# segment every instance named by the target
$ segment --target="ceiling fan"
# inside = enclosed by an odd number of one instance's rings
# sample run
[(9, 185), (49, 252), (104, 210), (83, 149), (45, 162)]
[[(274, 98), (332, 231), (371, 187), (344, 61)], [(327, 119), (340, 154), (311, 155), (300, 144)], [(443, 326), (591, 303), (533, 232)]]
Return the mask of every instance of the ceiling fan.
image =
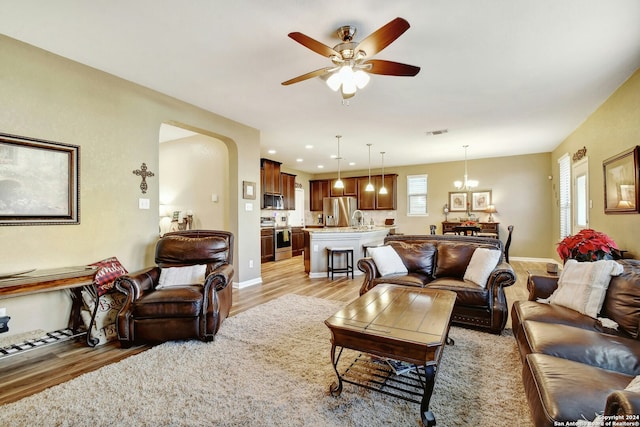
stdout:
[(316, 77), (326, 78), (328, 86), (335, 91), (341, 89), (343, 100), (353, 97), (358, 89), (362, 89), (369, 81), (369, 74), (400, 76), (415, 76), (420, 71), (420, 67), (385, 60), (369, 59), (381, 51), (403, 34), (410, 26), (406, 20), (398, 17), (383, 26), (360, 42), (353, 41), (356, 31), (356, 27), (348, 25), (341, 27), (336, 31), (342, 42), (332, 48), (299, 32), (288, 33), (289, 37), (318, 54), (328, 57), (334, 65), (307, 73), (286, 81), (281, 85), (289, 85)]

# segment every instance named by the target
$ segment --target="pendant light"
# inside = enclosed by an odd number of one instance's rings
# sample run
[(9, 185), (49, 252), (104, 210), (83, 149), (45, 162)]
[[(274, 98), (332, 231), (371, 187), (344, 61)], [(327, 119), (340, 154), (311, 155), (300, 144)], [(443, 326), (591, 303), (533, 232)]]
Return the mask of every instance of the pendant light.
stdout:
[(336, 138), (337, 138), (338, 150), (337, 161), (338, 159), (338, 178), (336, 182), (334, 184), (334, 188), (339, 189), (340, 189), (344, 188), (344, 184), (340, 176), (340, 162), (341, 158), (340, 153), (340, 141), (341, 135), (337, 135)]
[(379, 194), (383, 194), (383, 195), (387, 194), (387, 190), (384, 183), (384, 156), (385, 152), (380, 152), (380, 153), (382, 157), (382, 185), (379, 191)]
[(368, 146), (369, 158), (369, 167), (368, 165), (369, 171), (368, 183), (365, 189), (366, 192), (373, 192), (375, 189), (371, 181), (371, 142), (366, 145)]
[(465, 152), (464, 163), (464, 172), (463, 181), (455, 181), (454, 186), (459, 190), (470, 190), (477, 187), (480, 183), (476, 180), (468, 180), (467, 159), (467, 151), (468, 145), (464, 145)]

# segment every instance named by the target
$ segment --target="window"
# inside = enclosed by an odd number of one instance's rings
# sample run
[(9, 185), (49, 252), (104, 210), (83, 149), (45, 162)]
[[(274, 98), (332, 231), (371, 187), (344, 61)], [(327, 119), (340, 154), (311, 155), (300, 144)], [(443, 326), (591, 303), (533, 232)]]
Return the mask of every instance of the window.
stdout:
[(588, 159), (586, 156), (578, 161), (574, 162), (572, 169), (574, 191), (573, 192), (573, 209), (574, 213), (573, 218), (573, 232), (574, 234), (583, 229), (588, 228), (589, 218), (589, 196), (588, 187), (589, 183), (588, 170)]
[(558, 158), (559, 170), (559, 203), (560, 225), (560, 240), (571, 234), (571, 185), (570, 158), (568, 154), (566, 154), (559, 159)]
[(407, 194), (408, 198), (407, 209), (407, 215), (411, 216), (412, 215), (427, 215), (427, 174), (423, 175), (415, 175), (407, 176)]

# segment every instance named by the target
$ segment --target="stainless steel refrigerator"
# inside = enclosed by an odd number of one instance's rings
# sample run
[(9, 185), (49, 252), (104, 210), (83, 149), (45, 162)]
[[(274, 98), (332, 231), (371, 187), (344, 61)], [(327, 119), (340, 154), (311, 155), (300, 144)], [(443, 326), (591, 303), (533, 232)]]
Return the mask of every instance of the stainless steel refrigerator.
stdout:
[(357, 199), (354, 197), (325, 197), (323, 200), (323, 218), (325, 222), (325, 226), (346, 227), (351, 225), (351, 222), (353, 213), (357, 208)]

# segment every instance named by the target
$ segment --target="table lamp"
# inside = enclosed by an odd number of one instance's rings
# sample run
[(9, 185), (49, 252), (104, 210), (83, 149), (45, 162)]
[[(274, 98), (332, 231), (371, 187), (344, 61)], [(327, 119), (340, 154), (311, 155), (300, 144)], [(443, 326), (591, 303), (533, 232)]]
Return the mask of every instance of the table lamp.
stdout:
[(489, 213), (488, 222), (492, 222), (494, 221), (493, 217), (493, 213), (496, 213), (497, 211), (494, 205), (488, 205), (484, 212), (487, 213)]

